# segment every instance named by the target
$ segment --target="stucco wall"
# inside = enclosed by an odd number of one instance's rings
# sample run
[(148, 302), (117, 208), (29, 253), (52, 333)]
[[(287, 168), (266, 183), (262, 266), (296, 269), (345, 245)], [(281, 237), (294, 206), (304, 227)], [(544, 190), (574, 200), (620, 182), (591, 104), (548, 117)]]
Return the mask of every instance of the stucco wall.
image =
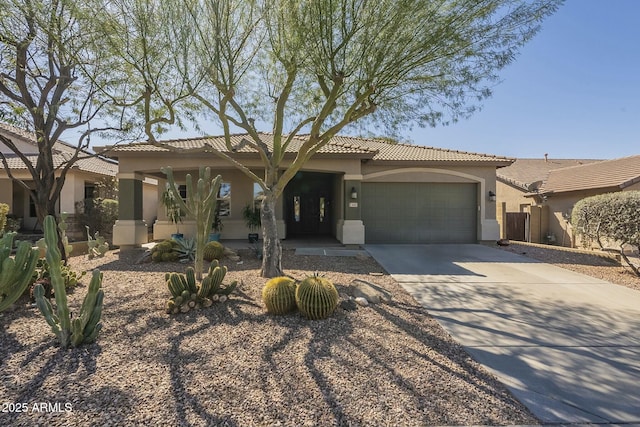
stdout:
[[(573, 230), (570, 223), (570, 215), (575, 203), (584, 198), (600, 194), (615, 192), (617, 189), (611, 188), (612, 189), (597, 190), (563, 193), (554, 194), (550, 195), (544, 204), (549, 208), (549, 222), (547, 232), (554, 236), (556, 240), (554, 244), (566, 246), (579, 246), (580, 242), (575, 240)], [(640, 183), (637, 183), (620, 191), (636, 191), (640, 190)]]

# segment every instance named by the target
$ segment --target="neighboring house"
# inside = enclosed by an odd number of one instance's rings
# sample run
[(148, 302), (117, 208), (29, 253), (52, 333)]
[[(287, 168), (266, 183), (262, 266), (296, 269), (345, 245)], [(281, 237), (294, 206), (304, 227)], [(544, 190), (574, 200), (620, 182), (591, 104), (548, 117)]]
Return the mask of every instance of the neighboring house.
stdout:
[(537, 203), (543, 203), (548, 206), (549, 214), (548, 234), (559, 244), (566, 246), (575, 246), (574, 235), (570, 222), (571, 212), (576, 202), (584, 198), (596, 195), (614, 192), (640, 190), (640, 155), (602, 161), (566, 168), (551, 171), (548, 177), (537, 192), (528, 195)]
[[(402, 144), (395, 144), (373, 139), (337, 136), (312, 158), (287, 186), (277, 206), (279, 236), (303, 238), (319, 235), (333, 236), (344, 244), (383, 243), (454, 243), (496, 240), (499, 236), (495, 202), (489, 194), (496, 194), (496, 168), (509, 165), (514, 160), (503, 157)], [(197, 176), (198, 166), (211, 166), (213, 173), (222, 175), (225, 192), (220, 198), (224, 205), (222, 239), (246, 239), (248, 231), (242, 218), (242, 209), (260, 198), (259, 189), (247, 176), (213, 153), (205, 153), (208, 146), (227, 152), (223, 136), (164, 141), (176, 147), (195, 149), (190, 153), (177, 153), (143, 142), (95, 149), (119, 161), (120, 217), (114, 228), (114, 244), (133, 247), (147, 242), (147, 225), (142, 219), (143, 202), (138, 196), (144, 178), (149, 177), (159, 180), (158, 192), (163, 191), (165, 181), (160, 169), (164, 166), (172, 166), (177, 179), (183, 181), (187, 172)], [(167, 219), (163, 208), (159, 205), (154, 229), (154, 239), (167, 238), (176, 229)], [(245, 146), (230, 155), (250, 166), (259, 176), (263, 170), (256, 152)], [(296, 139), (284, 161), (292, 160), (302, 139)], [(186, 220), (179, 230), (188, 235), (193, 233), (193, 224)], [(234, 146), (242, 142), (244, 135), (233, 135)], [(271, 134), (261, 134), (265, 143), (271, 144)]]
[[(80, 160), (68, 171), (58, 204), (58, 212), (69, 212), (72, 221), (76, 203), (88, 197), (92, 197), (96, 182), (105, 177), (114, 177), (117, 172), (117, 163), (112, 160), (101, 157), (91, 157)], [(10, 208), (10, 213), (22, 219), (22, 228), (24, 232), (41, 232), (41, 226), (37, 221), (34, 204), (26, 191), (20, 185), (13, 183), (4, 169), (4, 165), (0, 162), (0, 202), (8, 204)], [(35, 163), (37, 158), (38, 150), (34, 134), (6, 124), (0, 123), (0, 132), (6, 137), (11, 139), (25, 155)], [(7, 158), (9, 167), (14, 176), (24, 180), (28, 185), (33, 182), (31, 176), (24, 163), (9, 149), (4, 144), (0, 143), (0, 149)], [(76, 148), (58, 141), (54, 146), (53, 166), (58, 166), (71, 157)], [(152, 192), (155, 198), (156, 189), (154, 185)], [(151, 219), (155, 216), (155, 210)]]
[(543, 159), (518, 159), (510, 165), (497, 170), (497, 219), (500, 225), (500, 238), (538, 243), (552, 243), (553, 235), (549, 234), (549, 209), (542, 201), (531, 197), (531, 193), (536, 193), (547, 179), (551, 171), (601, 161), (590, 159), (550, 159), (546, 153)]

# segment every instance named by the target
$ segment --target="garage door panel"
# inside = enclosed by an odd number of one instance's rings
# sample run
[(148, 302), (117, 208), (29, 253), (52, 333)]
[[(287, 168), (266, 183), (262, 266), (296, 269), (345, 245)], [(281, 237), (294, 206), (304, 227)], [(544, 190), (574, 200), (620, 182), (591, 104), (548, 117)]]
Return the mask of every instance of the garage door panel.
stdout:
[(362, 183), (362, 217), (365, 227), (365, 239), (367, 243), (462, 243), (475, 242), (477, 238), (476, 184), (441, 183)]

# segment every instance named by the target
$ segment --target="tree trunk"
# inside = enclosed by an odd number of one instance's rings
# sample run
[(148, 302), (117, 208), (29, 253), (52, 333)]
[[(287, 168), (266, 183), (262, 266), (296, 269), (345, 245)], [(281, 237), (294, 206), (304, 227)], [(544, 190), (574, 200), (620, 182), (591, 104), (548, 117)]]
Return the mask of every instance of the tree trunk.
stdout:
[(272, 192), (267, 192), (261, 204), (261, 222), (263, 234), (263, 252), (261, 276), (267, 278), (282, 276), (283, 274), (281, 264), (281, 245), (278, 236), (276, 220), (276, 204), (277, 198)]

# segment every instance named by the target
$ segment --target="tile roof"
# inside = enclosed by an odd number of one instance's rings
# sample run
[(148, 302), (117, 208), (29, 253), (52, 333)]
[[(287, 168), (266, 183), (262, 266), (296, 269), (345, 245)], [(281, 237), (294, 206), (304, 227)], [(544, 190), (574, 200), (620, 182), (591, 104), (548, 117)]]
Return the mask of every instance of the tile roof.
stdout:
[(508, 166), (497, 170), (497, 179), (501, 181), (521, 188), (526, 191), (534, 191), (545, 181), (552, 170), (596, 162), (601, 160), (585, 159), (532, 159), (517, 159), (515, 162)]
[[(514, 160), (505, 157), (406, 144), (394, 144), (381, 140), (343, 136), (336, 136), (325, 146), (318, 151), (319, 154), (358, 154), (365, 158), (382, 161), (424, 161), (467, 162), (497, 162), (503, 165), (509, 164)], [(198, 150), (204, 149), (207, 145), (223, 152), (228, 152), (222, 136), (208, 136), (197, 138), (160, 141), (177, 148)], [(108, 152), (114, 154), (126, 152), (169, 152), (169, 149), (161, 147), (145, 142), (138, 142), (129, 144), (104, 147)], [(241, 153), (249, 153), (255, 151), (241, 142), (248, 136), (245, 134), (231, 135), (232, 145), (241, 147), (235, 151)], [(293, 153), (298, 151), (299, 147), (305, 141), (303, 134), (294, 139), (293, 143), (288, 147), (287, 152)], [(264, 142), (269, 146), (273, 144), (272, 134), (261, 133)]]
[[(98, 156), (82, 158), (82, 153), (81, 158), (74, 163), (74, 168), (84, 171), (106, 176), (114, 176), (117, 174), (118, 166), (113, 160)], [(35, 134), (13, 126), (0, 122), (0, 131), (11, 136), (20, 138), (24, 141), (32, 144), (34, 148), (34, 153), (27, 153), (27, 159), (34, 165), (37, 160), (37, 146), (35, 140)], [(54, 143), (53, 163), (55, 168), (59, 166), (70, 159), (77, 148), (61, 141)], [(5, 154), (9, 168), (17, 170), (26, 169), (24, 162), (13, 153)], [(4, 165), (0, 162), (0, 170), (4, 169)]]
[(556, 193), (572, 191), (617, 187), (622, 189), (640, 181), (640, 155), (602, 161), (584, 165), (555, 170), (550, 172), (548, 179), (540, 190), (541, 193)]
[[(173, 147), (188, 150), (203, 150), (207, 148), (211, 148), (224, 152), (229, 152), (226, 145), (224, 136), (205, 136), (196, 138), (164, 140), (159, 142)], [(333, 141), (321, 149), (319, 153), (350, 154), (363, 154), (370, 158), (376, 151), (366, 147), (362, 147), (355, 144), (336, 141)], [(170, 149), (159, 146), (146, 142), (135, 142), (130, 144), (116, 145), (108, 148), (109, 153), (134, 152), (170, 152)], [(231, 145), (238, 148), (233, 152), (240, 153), (252, 153), (256, 151), (247, 144), (248, 139), (246, 134), (236, 134), (231, 136)], [(287, 153), (294, 153), (298, 151), (304, 140), (300, 138), (295, 138), (287, 148)], [(269, 146), (273, 146), (273, 136), (270, 134), (261, 133), (262, 141)]]

